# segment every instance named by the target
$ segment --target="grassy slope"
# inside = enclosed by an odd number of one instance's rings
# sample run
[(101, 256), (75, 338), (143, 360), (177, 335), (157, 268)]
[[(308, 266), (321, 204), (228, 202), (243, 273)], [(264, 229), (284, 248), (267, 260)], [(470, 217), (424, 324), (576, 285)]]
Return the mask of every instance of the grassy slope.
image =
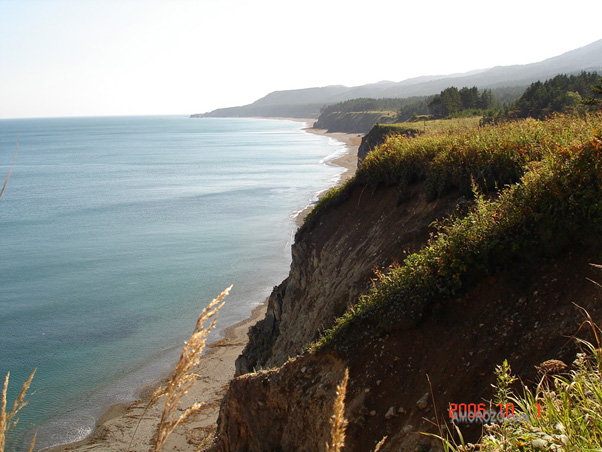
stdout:
[[(530, 120), (451, 133), (428, 133), (418, 138), (392, 137), (376, 151), (368, 155), (354, 179), (325, 196), (309, 218), (309, 228), (325, 207), (344, 201), (353, 185), (397, 185), (401, 188), (422, 181), (428, 198), (433, 199), (455, 190), (476, 199), (467, 213), (438, 222), (439, 231), (420, 252), (408, 256), (402, 264), (380, 274), (373, 290), (343, 315), (313, 348), (322, 350), (332, 348), (353, 350), (363, 333), (369, 332), (372, 337), (382, 337), (410, 322), (419, 321), (434, 304), (442, 300), (457, 300), (482, 279), (532, 256), (549, 255), (570, 246), (571, 239), (581, 234), (599, 234), (602, 229), (602, 115), (593, 115), (583, 118), (560, 116), (544, 122)], [(506, 389), (498, 390), (498, 398), (505, 403), (513, 402), (529, 421), (490, 427), (482, 439), (482, 450), (581, 450), (602, 446), (600, 407), (602, 400), (600, 343), (597, 335), (598, 344), (589, 347), (589, 360), (584, 354), (568, 377), (554, 377), (552, 391), (541, 385), (519, 397)], [(443, 439), (446, 451), (476, 450), (466, 446)], [(535, 414), (540, 406), (544, 406), (542, 418)]]
[(344, 199), (354, 185), (408, 185), (422, 180), (430, 200), (456, 189), (468, 196), (475, 192), (497, 194), (490, 199), (481, 194), (467, 215), (441, 222), (439, 234), (418, 253), (411, 255), (399, 266), (380, 276), (380, 281), (370, 294), (364, 297), (327, 332), (316, 347), (321, 348), (353, 342), (353, 329), (369, 329), (376, 335), (384, 334), (407, 321), (419, 320), (430, 306), (438, 301), (459, 296), (483, 277), (510, 266), (518, 257), (551, 252), (561, 240), (568, 240), (585, 229), (600, 232), (602, 222), (602, 116), (575, 118), (561, 116), (545, 122), (527, 121), (452, 133), (429, 134), (413, 139), (392, 137), (378, 150), (368, 155), (354, 179), (325, 196), (308, 219), (309, 228), (321, 210)]

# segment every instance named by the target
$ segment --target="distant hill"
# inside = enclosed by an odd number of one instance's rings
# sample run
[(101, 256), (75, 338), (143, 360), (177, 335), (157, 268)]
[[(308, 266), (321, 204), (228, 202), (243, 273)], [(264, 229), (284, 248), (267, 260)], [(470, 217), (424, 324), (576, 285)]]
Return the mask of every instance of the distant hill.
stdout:
[(414, 96), (433, 95), (450, 86), (476, 86), (481, 89), (515, 86), (526, 86), (533, 82), (550, 78), (558, 74), (569, 74), (584, 71), (598, 71), (602, 65), (602, 39), (591, 44), (539, 62), (525, 65), (501, 66), (459, 74), (417, 77), (398, 82), (386, 81), (353, 87), (339, 85), (273, 92), (249, 105), (218, 109), (208, 113), (191, 115), (191, 117), (246, 117), (250, 116), (269, 117), (294, 117), (317, 118), (322, 106), (357, 98), (400, 98)]

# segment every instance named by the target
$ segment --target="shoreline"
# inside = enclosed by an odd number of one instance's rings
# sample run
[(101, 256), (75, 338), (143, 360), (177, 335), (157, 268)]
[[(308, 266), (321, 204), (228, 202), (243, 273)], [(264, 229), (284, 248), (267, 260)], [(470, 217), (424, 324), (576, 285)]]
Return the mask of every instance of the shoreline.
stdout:
[[(197, 449), (203, 440), (214, 436), (221, 401), (234, 374), (235, 368), (234, 363), (248, 341), (247, 331), (250, 327), (266, 316), (267, 300), (255, 307), (248, 318), (223, 329), (224, 339), (218, 340), (207, 345), (200, 363), (195, 371), (198, 377), (186, 396), (181, 399), (179, 411), (188, 408), (196, 402), (205, 402), (205, 406), (177, 427), (166, 443), (164, 450), (175, 450)], [(44, 450), (52, 452), (75, 451), (114, 452), (127, 450), (135, 430), (136, 434), (128, 450), (134, 452), (145, 452), (149, 450), (163, 409), (164, 401), (163, 397), (148, 407), (151, 396), (155, 389), (166, 381), (164, 380), (141, 389), (139, 400), (111, 405), (98, 419), (92, 433), (80, 441), (52, 447)], [(345, 168), (343, 172), (333, 187), (340, 185), (353, 176), (357, 166), (357, 152), (361, 139), (361, 134), (329, 133), (325, 130), (311, 128), (315, 119), (287, 118), (260, 118), (264, 119), (287, 120), (305, 123), (303, 131), (332, 138), (344, 144), (346, 148), (346, 153), (324, 164)], [(294, 220), (297, 227), (301, 226), (305, 217), (313, 207), (314, 202), (295, 214)], [(318, 200), (328, 190), (317, 194)]]
[[(164, 450), (181, 450), (193, 444), (195, 448), (207, 437), (213, 437), (221, 400), (234, 373), (234, 363), (247, 341), (248, 328), (264, 317), (267, 306), (267, 302), (255, 307), (249, 317), (224, 329), (225, 338), (209, 344), (205, 348), (202, 359), (195, 371), (198, 377), (195, 383), (181, 400), (180, 406), (185, 409), (197, 402), (204, 402), (205, 406), (190, 417), (174, 431), (165, 444)], [(93, 431), (87, 438), (76, 442), (54, 447), (46, 450), (54, 452), (65, 451), (101, 451), (114, 452), (127, 450), (135, 430), (137, 429), (129, 450), (143, 452), (149, 451), (163, 408), (165, 399), (161, 398), (152, 405), (147, 406), (155, 389), (165, 382), (163, 381), (156, 385), (144, 388), (140, 399), (130, 403), (121, 403), (113, 405), (99, 418)]]
[[(263, 119), (286, 120), (290, 121), (301, 122), (305, 124), (303, 131), (317, 135), (329, 137), (344, 144), (347, 150), (344, 154), (326, 163), (325, 164), (342, 167), (344, 170), (335, 184), (327, 189), (317, 194), (318, 200), (330, 189), (341, 185), (353, 176), (357, 169), (358, 150), (363, 136), (363, 134), (338, 132), (329, 133), (326, 129), (315, 129), (311, 126), (318, 120), (309, 118), (284, 118), (275, 117), (271, 118), (256, 118)], [(296, 225), (300, 228), (306, 216), (312, 209), (315, 203), (311, 203), (294, 215)]]

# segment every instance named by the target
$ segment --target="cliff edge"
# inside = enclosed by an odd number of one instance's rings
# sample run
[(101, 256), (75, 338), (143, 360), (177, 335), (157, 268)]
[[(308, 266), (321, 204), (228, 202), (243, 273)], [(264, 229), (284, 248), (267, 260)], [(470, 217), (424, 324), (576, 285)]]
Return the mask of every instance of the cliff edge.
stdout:
[[(578, 331), (583, 320), (582, 307), (598, 322), (602, 317), (602, 290), (590, 281), (602, 280), (601, 270), (590, 265), (602, 259), (602, 116), (583, 118), (560, 117), (546, 122), (531, 121), (437, 136), (393, 137), (365, 159), (353, 180), (323, 198), (297, 234), (289, 277), (270, 295), (267, 316), (250, 330), (250, 342), (237, 362), (238, 377), (231, 382), (220, 411), (216, 448), (221, 451), (326, 450), (335, 387), (346, 367), (350, 376), (345, 402), (345, 416), (349, 422), (343, 451), (370, 451), (386, 436), (380, 451), (443, 450), (439, 442), (420, 434), (446, 422), (449, 403), (480, 403), (493, 398), (494, 368), (507, 358), (515, 374), (528, 385), (536, 384), (541, 377), (535, 366), (552, 357), (570, 365), (578, 348), (570, 337)], [(462, 425), (463, 436), (471, 442), (480, 438), (481, 425)]]

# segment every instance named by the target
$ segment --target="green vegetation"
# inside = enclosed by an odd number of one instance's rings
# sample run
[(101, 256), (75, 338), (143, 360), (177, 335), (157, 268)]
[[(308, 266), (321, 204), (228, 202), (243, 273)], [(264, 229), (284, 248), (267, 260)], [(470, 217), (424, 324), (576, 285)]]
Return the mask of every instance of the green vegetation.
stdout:
[(532, 84), (511, 108), (510, 113), (512, 116), (520, 118), (533, 117), (539, 119), (545, 118), (556, 112), (561, 112), (579, 107), (581, 99), (591, 95), (591, 85), (597, 82), (599, 76), (595, 73), (582, 72), (580, 75), (559, 75), (544, 82), (537, 82)]
[(515, 412), (503, 422), (484, 425), (484, 433), (479, 444), (465, 444), (460, 430), (456, 427), (455, 435), (451, 433), (448, 426), (445, 433), (440, 425), (439, 435), (429, 435), (441, 439), (445, 452), (465, 452), (478, 450), (483, 452), (514, 451), (528, 452), (541, 450), (554, 451), (587, 451), (602, 450), (602, 358), (600, 344), (600, 329), (586, 312), (588, 318), (586, 322), (592, 329), (597, 345), (578, 339), (582, 349), (573, 364), (573, 370), (565, 374), (548, 375), (545, 369), (538, 385), (532, 390), (522, 384), (522, 395), (518, 395), (509, 387), (517, 379), (512, 376), (509, 364), (505, 362), (497, 368), (496, 402), (502, 406), (512, 406)]
[(594, 96), (599, 79), (598, 74), (590, 72), (582, 72), (578, 75), (558, 75), (553, 78), (543, 82), (539, 81), (531, 84), (525, 91), (519, 99), (509, 105), (503, 110), (488, 113), (484, 119), (485, 122), (496, 122), (502, 120), (525, 118), (545, 119), (555, 113), (570, 112), (583, 112), (587, 109), (584, 104), (595, 105), (596, 103)]
[(434, 119), (430, 116), (423, 116), (417, 115), (405, 122), (397, 123), (389, 125), (392, 131), (399, 129), (416, 129), (420, 132), (426, 134), (438, 134), (463, 131), (477, 128), (480, 123), (480, 117), (476, 116), (470, 117), (459, 117), (444, 119)]
[[(467, 195), (475, 193), (476, 201), (467, 215), (438, 222), (439, 232), (418, 252), (407, 257), (401, 265), (381, 274), (375, 288), (340, 318), (315, 346), (319, 348), (341, 345), (362, 335), (344, 333), (350, 329), (378, 336), (401, 326), (421, 319), (435, 302), (457, 298), (485, 275), (510, 268), (526, 256), (549, 254), (565, 241), (587, 230), (600, 232), (602, 226), (602, 115), (590, 115), (583, 117), (559, 116), (545, 122), (530, 120), (451, 134), (421, 136), (415, 139), (391, 138), (380, 148), (368, 156), (353, 179), (325, 198), (324, 203), (335, 203), (356, 185), (406, 185), (421, 181), (430, 200), (456, 189)], [(488, 199), (481, 193), (499, 190), (496, 197)]]
[(445, 117), (451, 117), (460, 115), (469, 116), (473, 116), (482, 115), (484, 111), (488, 110), (494, 106), (494, 98), (491, 90), (484, 90), (480, 93), (476, 86), (471, 88), (464, 87), (459, 90), (455, 87), (448, 87), (439, 94), (434, 96), (433, 100), (428, 105), (429, 110), (432, 115), (440, 118)]
[(329, 132), (338, 132), (367, 133), (375, 123), (394, 123), (397, 119), (397, 113), (394, 111), (364, 111), (362, 112), (338, 112), (321, 115), (318, 121), (314, 124), (314, 128), (321, 129), (325, 129)]
[(382, 98), (378, 99), (370, 98), (357, 98), (335, 104), (327, 105), (321, 109), (321, 114), (357, 112), (378, 111), (396, 111), (408, 106), (413, 108), (417, 105), (422, 105), (426, 108), (428, 97), (423, 96), (421, 97), (397, 98)]
[(587, 97), (582, 100), (582, 104), (587, 106), (594, 107), (599, 107), (602, 103), (602, 77), (596, 81), (598, 82), (591, 85), (590, 88), (591, 92), (591, 96)]
[(428, 103), (430, 98), (425, 97), (395, 98), (384, 98), (380, 99), (366, 98), (354, 99), (323, 107), (319, 118), (314, 127), (328, 130), (332, 132), (351, 132), (366, 133), (377, 123), (392, 123), (407, 120), (414, 114), (428, 114)]
[(358, 151), (358, 159), (361, 163), (366, 157), (369, 152), (381, 145), (391, 136), (404, 137), (415, 137), (421, 134), (428, 134), (448, 132), (476, 128), (480, 122), (480, 117), (475, 117), (467, 118), (463, 117), (448, 119), (433, 119), (428, 115), (414, 115), (410, 121), (406, 122), (390, 124), (376, 124), (362, 140), (362, 143)]
[(416, 117), (425, 116), (440, 118), (481, 116), (486, 112), (493, 108), (498, 97), (505, 102), (514, 101), (525, 89), (520, 87), (498, 88), (494, 91), (490, 89), (479, 91), (476, 86), (471, 88), (465, 87), (459, 89), (451, 87), (434, 96), (426, 96), (402, 98), (359, 98), (325, 106), (321, 110), (319, 118), (313, 127), (334, 132), (367, 133), (376, 124), (405, 123)]
[(577, 120), (567, 117), (559, 117), (554, 120), (546, 122), (530, 120), (514, 124), (505, 124), (490, 128), (473, 128), (477, 120), (441, 122), (432, 129), (440, 131), (446, 127), (457, 130), (463, 123), (466, 129), (453, 133), (430, 134), (411, 140), (393, 136), (377, 151), (369, 154), (358, 171), (356, 178), (358, 183), (373, 185), (402, 185), (424, 180), (427, 199), (432, 200), (457, 188), (465, 196), (471, 196), (473, 183), (477, 184), (479, 190), (486, 193), (494, 189), (519, 180), (527, 169), (527, 163), (541, 159), (545, 156), (554, 154), (558, 146), (566, 146), (576, 139), (580, 140), (590, 136), (599, 125), (593, 119)]

